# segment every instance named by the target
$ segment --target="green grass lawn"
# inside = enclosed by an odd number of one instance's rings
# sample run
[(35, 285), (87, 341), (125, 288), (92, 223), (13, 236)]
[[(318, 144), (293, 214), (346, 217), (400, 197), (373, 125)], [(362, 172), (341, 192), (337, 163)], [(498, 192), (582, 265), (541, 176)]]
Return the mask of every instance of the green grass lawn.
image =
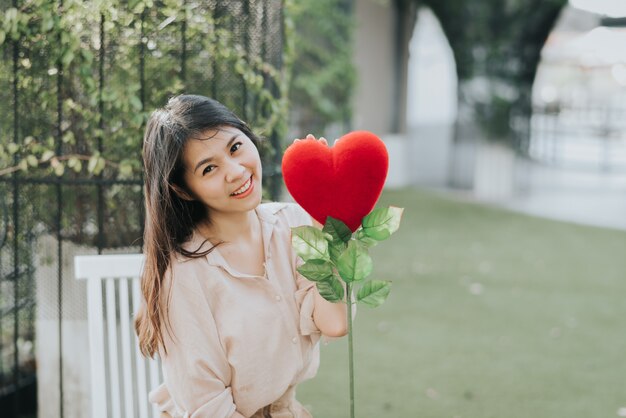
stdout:
[[(393, 280), (392, 294), (384, 305), (374, 310), (361, 305), (354, 324), (356, 397), (356, 415), (361, 418), (389, 417), (484, 418), (589, 418), (618, 417), (618, 409), (626, 406), (626, 233), (535, 218), (483, 206), (449, 200), (427, 192), (410, 190), (385, 192), (379, 204), (406, 207), (400, 231), (371, 252), (375, 262), (372, 278)], [(301, 385), (297, 397), (318, 418), (348, 417), (347, 339), (322, 345), (322, 363), (317, 378)]]

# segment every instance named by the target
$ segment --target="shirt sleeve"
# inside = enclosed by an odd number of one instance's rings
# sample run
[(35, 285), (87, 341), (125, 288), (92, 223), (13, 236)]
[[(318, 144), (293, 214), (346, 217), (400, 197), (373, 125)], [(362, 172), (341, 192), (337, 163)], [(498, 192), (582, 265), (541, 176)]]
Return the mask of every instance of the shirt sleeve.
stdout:
[[(313, 317), (315, 302), (315, 283), (309, 280), (296, 271), (298, 267), (305, 263), (294, 251), (295, 263), (295, 274), (297, 286), (297, 290), (295, 295), (300, 314), (300, 331), (302, 335), (310, 336), (314, 345), (322, 336), (321, 332), (315, 323)], [(312, 217), (297, 204), (289, 204), (288, 209), (290, 213), (289, 220), (290, 227), (305, 225), (312, 225)], [(356, 315), (357, 307), (355, 302), (352, 307), (353, 322)], [(323, 336), (326, 343), (337, 338)], [(352, 299), (355, 300), (354, 295), (352, 291)]]
[[(313, 316), (315, 301), (315, 295), (314, 291), (315, 283), (308, 280), (296, 271), (296, 277), (297, 289), (295, 295), (296, 302), (299, 309), (299, 319), (300, 333), (305, 336), (310, 336), (314, 343), (318, 342), (321, 333), (314, 321)], [(298, 257), (297, 266), (303, 265), (302, 260)]]
[(155, 404), (160, 412), (164, 412), (168, 414), (171, 418), (182, 418), (183, 414), (182, 412), (178, 410), (171, 397), (166, 385), (163, 383), (151, 391), (148, 398), (151, 403)]
[(163, 325), (164, 350), (160, 352), (165, 383), (177, 411), (181, 411), (184, 418), (228, 418), (241, 416), (236, 410), (230, 386), (231, 374), (226, 355), (220, 342), (217, 327), (208, 302), (198, 280), (194, 275), (179, 270), (172, 279), (170, 289), (164, 287), (166, 296), (163, 303), (168, 303), (168, 316), (169, 322)]
[[(297, 289), (295, 295), (296, 303), (299, 310), (299, 319), (300, 331), (302, 335), (311, 337), (313, 344), (317, 342), (321, 336), (321, 332), (314, 322), (313, 315), (315, 300), (315, 295), (314, 291), (315, 283), (307, 279), (296, 271), (304, 263), (302, 259), (296, 255), (294, 250), (294, 271)], [(298, 204), (290, 204), (287, 206), (288, 218), (288, 223), (290, 227), (295, 227), (305, 225), (312, 226), (312, 218)]]

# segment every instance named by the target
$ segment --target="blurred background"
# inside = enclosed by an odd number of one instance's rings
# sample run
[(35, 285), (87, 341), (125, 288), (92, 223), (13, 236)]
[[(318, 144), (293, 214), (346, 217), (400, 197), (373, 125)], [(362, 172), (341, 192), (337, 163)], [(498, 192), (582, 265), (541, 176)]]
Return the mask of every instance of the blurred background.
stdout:
[[(89, 417), (89, 356), (85, 286), (73, 278), (74, 255), (141, 252), (143, 220), (141, 141), (146, 119), (171, 96), (185, 92), (211, 96), (226, 104), (263, 136), (264, 190), (267, 199), (288, 199), (280, 174), (281, 151), (294, 139), (310, 133), (334, 139), (351, 130), (368, 129), (384, 139), (390, 154), (390, 174), (380, 203), (406, 207), (402, 228), (390, 241), (372, 250), (377, 278), (392, 280), (395, 286), (387, 303), (375, 311), (361, 309), (355, 324), (358, 417), (626, 417), (625, 305), (626, 273), (626, 3), (622, 0), (241, 0), (128, 0), (1, 0), (0, 5), (0, 353), (0, 409), (2, 417)], [(344, 340), (324, 345), (319, 377), (301, 386), (299, 397), (317, 417), (345, 417), (348, 410), (347, 348)]]

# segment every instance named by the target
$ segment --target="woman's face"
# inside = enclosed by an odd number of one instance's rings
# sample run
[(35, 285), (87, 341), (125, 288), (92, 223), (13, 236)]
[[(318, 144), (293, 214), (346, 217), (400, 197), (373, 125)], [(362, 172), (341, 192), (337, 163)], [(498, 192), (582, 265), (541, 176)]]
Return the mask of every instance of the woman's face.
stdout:
[(260, 158), (257, 148), (251, 140), (238, 129), (228, 126), (223, 126), (217, 129), (211, 129), (204, 132), (200, 139), (189, 139), (183, 148), (184, 180), (188, 190), (193, 198), (200, 201), (213, 212), (244, 212), (254, 209), (260, 203), (262, 195), (262, 170)]

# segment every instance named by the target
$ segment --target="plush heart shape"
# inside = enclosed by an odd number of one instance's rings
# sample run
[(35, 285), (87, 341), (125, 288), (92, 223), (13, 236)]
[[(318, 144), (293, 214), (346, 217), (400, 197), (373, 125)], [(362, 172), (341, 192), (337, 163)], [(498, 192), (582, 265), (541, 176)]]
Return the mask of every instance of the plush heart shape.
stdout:
[(323, 224), (328, 216), (341, 220), (354, 232), (360, 225), (363, 217), (370, 213), (381, 194), (388, 171), (388, 153), (382, 140), (369, 131), (355, 131), (342, 136), (331, 148), (318, 140), (310, 139), (300, 140), (288, 147), (284, 154), (282, 162), (282, 172), (287, 189), (298, 204), (304, 208), (314, 219)]

